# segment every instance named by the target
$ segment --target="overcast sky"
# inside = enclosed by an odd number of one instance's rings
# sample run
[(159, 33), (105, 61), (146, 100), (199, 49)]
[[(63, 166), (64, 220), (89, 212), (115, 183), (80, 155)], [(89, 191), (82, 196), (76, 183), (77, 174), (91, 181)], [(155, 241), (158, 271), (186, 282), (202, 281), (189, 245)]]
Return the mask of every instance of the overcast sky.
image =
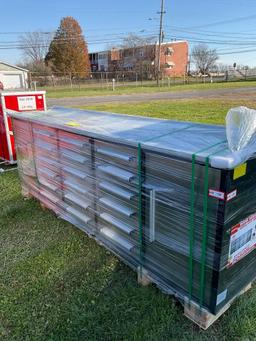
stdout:
[[(122, 37), (130, 32), (146, 36), (158, 34), (159, 18), (160, 0), (132, 0), (126, 1), (114, 0), (110, 1), (104, 0), (91, 1), (81, 0), (46, 0), (42, 1), (28, 0), (11, 0), (9, 1), (2, 1), (0, 15), (0, 60), (12, 63), (20, 62), (22, 58), (21, 51), (9, 47), (17, 45), (17, 40), (22, 32), (40, 30), (48, 32), (56, 30), (62, 17), (67, 16), (72, 16), (79, 21), (89, 45), (89, 51), (95, 51), (104, 49), (109, 45), (119, 44)], [(165, 0), (165, 7), (164, 28), (166, 41), (173, 39), (185, 39), (189, 41), (191, 47), (199, 42), (205, 42), (217, 50), (220, 55), (220, 62), (231, 64), (235, 63), (256, 66), (256, 0), (194, 0)]]

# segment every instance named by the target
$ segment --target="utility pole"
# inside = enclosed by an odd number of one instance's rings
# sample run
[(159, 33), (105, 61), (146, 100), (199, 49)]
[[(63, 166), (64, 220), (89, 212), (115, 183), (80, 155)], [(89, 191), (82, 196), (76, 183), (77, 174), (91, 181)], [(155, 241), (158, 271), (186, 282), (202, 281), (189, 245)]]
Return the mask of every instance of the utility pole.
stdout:
[(164, 10), (164, 0), (161, 0), (161, 11), (157, 13), (160, 14), (160, 24), (159, 37), (158, 52), (158, 56), (157, 63), (158, 61), (157, 70), (157, 86), (159, 86), (160, 75), (161, 69), (161, 45), (163, 41), (163, 16), (166, 12)]

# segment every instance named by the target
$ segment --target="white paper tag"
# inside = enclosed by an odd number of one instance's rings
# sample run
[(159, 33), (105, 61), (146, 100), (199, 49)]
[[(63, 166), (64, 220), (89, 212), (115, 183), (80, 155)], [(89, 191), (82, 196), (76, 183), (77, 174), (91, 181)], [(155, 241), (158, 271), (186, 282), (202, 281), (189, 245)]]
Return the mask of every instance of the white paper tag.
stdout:
[(237, 195), (237, 190), (235, 190), (227, 194), (227, 200), (226, 198), (227, 202), (236, 197)]
[(226, 288), (224, 291), (219, 294), (218, 294), (217, 298), (216, 305), (218, 305), (226, 299), (228, 290)]
[(211, 189), (209, 189), (209, 196), (212, 197), (222, 200), (225, 200), (225, 193), (217, 190)]
[(34, 110), (36, 110), (36, 100), (35, 96), (19, 96), (21, 97), (17, 97), (18, 101), (18, 107), (19, 111)]

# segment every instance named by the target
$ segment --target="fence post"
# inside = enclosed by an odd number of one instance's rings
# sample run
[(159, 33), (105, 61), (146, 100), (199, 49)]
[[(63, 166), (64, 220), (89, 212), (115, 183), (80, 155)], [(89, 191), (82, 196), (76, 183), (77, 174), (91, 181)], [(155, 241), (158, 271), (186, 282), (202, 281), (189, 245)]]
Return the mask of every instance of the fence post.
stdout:
[(32, 83), (34, 87), (34, 91), (37, 91), (37, 81), (32, 81)]
[(228, 71), (226, 71), (225, 74), (225, 81), (228, 82), (229, 74), (228, 76)]
[(101, 71), (101, 86), (103, 89), (103, 73)]
[(115, 79), (113, 77), (112, 82), (112, 90), (115, 91)]
[(28, 86), (31, 90), (32, 86), (32, 75), (30, 71), (28, 74)]
[(106, 82), (107, 90), (109, 86), (108, 81), (108, 72), (106, 70)]
[(70, 88), (73, 89), (72, 77), (71, 72), (69, 76), (70, 84)]

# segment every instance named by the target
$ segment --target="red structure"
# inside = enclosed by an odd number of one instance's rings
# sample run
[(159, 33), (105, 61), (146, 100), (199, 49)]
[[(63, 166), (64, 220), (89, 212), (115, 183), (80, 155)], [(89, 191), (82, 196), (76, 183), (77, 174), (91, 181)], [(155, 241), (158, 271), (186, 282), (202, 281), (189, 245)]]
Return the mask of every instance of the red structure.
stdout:
[[(151, 44), (120, 49), (113, 48), (112, 50), (97, 52), (89, 54), (92, 72), (97, 71), (103, 72), (132, 71), (139, 74), (143, 73), (148, 75), (148, 77), (156, 74), (158, 66), (159, 47), (157, 42), (156, 44)], [(169, 42), (165, 42), (161, 44), (160, 55), (160, 66), (162, 75), (166, 77), (182, 77), (187, 74), (189, 59), (189, 45), (187, 41), (173, 41)]]
[(46, 110), (45, 91), (38, 91), (28, 92), (0, 92), (0, 159), (9, 163), (12, 164), (16, 162), (16, 156), (15, 143), (14, 139), (11, 119), (7, 115), (7, 110), (12, 110), (20, 112), (27, 111), (42, 111)]

